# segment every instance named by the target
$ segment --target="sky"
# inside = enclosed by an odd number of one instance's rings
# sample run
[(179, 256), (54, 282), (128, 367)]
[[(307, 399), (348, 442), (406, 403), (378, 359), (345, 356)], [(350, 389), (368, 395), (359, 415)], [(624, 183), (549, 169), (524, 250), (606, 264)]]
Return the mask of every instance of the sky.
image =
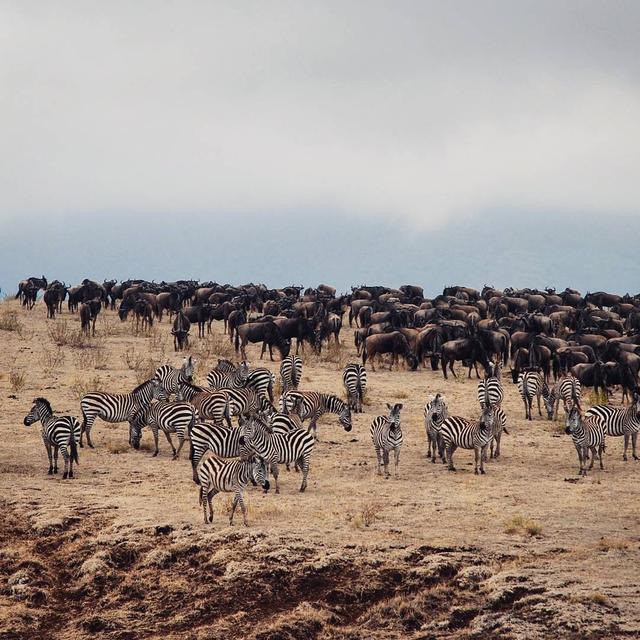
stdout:
[(550, 284), (621, 292), (640, 290), (640, 270), (634, 257), (640, 233), (640, 2), (538, 0), (254, 2), (42, 2), (3, 0), (0, 6), (0, 286), (5, 293), (27, 274), (77, 281), (85, 277), (203, 278), (229, 282), (262, 281), (273, 285), (331, 281), (341, 288), (364, 282), (397, 285), (411, 281), (436, 290), (453, 281), (482, 287), (484, 275), (496, 284), (541, 287)]

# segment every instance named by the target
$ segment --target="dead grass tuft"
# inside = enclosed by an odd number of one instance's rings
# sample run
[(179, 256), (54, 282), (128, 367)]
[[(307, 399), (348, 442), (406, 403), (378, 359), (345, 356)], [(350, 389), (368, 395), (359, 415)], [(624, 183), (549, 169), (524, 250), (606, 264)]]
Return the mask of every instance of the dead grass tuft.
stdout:
[(18, 315), (16, 311), (11, 311), (3, 310), (0, 314), (0, 330), (11, 332), (15, 332), (20, 333), (23, 329), (23, 325), (18, 319)]
[(128, 453), (130, 449), (129, 443), (109, 441), (106, 445), (106, 448), (109, 453), (118, 455)]
[(89, 338), (79, 329), (74, 329), (68, 324), (67, 320), (58, 320), (48, 326), (48, 334), (54, 344), (60, 347), (67, 346), (74, 348), (81, 349), (87, 347), (90, 342)]
[(597, 544), (597, 548), (601, 551), (606, 552), (610, 550), (625, 550), (629, 548), (629, 543), (625, 540), (620, 538), (610, 537), (604, 537), (599, 540)]
[(360, 529), (371, 526), (375, 522), (380, 519), (380, 513), (383, 508), (383, 504), (373, 501), (368, 501), (363, 503), (360, 509), (355, 514), (349, 513), (347, 515), (347, 520), (353, 529)]
[(79, 400), (85, 395), (90, 392), (97, 391), (103, 391), (105, 390), (103, 381), (97, 374), (91, 378), (85, 378), (75, 377), (69, 386), (70, 389), (78, 400)]
[(44, 348), (40, 354), (40, 363), (42, 366), (44, 371), (47, 375), (60, 368), (65, 363), (65, 352), (59, 347), (54, 346), (53, 348), (49, 349)]
[(542, 531), (542, 526), (534, 520), (520, 515), (515, 516), (505, 523), (504, 531), (508, 534), (517, 534), (515, 533), (525, 534), (532, 537), (539, 536)]
[(26, 385), (26, 376), (25, 372), (17, 369), (12, 369), (9, 374), (9, 381), (11, 389), (15, 394), (23, 390)]

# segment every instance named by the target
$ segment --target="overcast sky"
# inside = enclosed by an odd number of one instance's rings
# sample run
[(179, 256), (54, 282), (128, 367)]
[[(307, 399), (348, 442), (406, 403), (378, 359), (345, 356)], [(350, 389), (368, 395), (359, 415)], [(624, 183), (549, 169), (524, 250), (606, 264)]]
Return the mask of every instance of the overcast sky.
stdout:
[[(53, 217), (67, 227), (70, 248), (88, 242), (91, 236), (74, 228), (76, 218), (109, 220), (124, 233), (133, 216), (148, 222), (148, 238), (171, 242), (154, 221), (166, 214), (230, 240), (239, 221), (274, 215), (280, 224), (295, 224), (303, 240), (328, 212), (356, 227), (399, 221), (408, 234), (452, 228), (463, 234), (467, 222), (497, 211), (516, 216), (525, 228), (544, 218), (575, 220), (581, 233), (580, 219), (640, 216), (640, 1), (506, 1), (218, 2), (116, 2), (3, 0), (0, 6), (0, 230), (30, 251), (28, 239), (15, 233), (24, 222)], [(607, 247), (597, 259), (613, 281), (615, 267)], [(244, 256), (259, 271), (263, 256)], [(335, 256), (347, 271), (351, 266), (346, 256)], [(541, 246), (540, 262), (549, 258)]]

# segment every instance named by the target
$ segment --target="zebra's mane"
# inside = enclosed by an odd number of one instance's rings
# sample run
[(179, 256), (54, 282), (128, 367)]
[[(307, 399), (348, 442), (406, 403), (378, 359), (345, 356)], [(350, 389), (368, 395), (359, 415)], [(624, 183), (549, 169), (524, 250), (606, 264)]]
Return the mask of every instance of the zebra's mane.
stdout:
[(133, 389), (131, 393), (134, 394), (141, 392), (149, 384), (154, 382), (155, 378), (152, 378), (142, 383), (135, 388)]
[(34, 399), (34, 404), (43, 404), (50, 414), (54, 414), (50, 403), (46, 398), (42, 397), (38, 397)]

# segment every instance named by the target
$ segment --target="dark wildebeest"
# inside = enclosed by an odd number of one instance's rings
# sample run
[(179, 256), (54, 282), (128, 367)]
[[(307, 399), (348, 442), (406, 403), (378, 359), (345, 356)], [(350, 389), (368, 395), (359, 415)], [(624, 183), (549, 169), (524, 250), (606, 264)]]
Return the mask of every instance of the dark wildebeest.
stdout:
[(95, 325), (97, 317), (101, 309), (101, 301), (98, 299), (94, 299), (81, 304), (80, 309), (81, 330), (88, 335), (90, 327), (92, 335), (95, 336)]
[(265, 322), (254, 322), (241, 325), (236, 329), (235, 344), (236, 352), (240, 351), (243, 359), (247, 359), (245, 348), (248, 342), (255, 343), (262, 342), (262, 346), (260, 358), (262, 359), (266, 348), (268, 347), (271, 361), (273, 358), (272, 348), (276, 345), (283, 360), (289, 353), (291, 344), (289, 340), (285, 339), (277, 325), (272, 321)]
[(570, 370), (571, 374), (578, 379), (582, 387), (592, 387), (597, 393), (601, 389), (606, 396), (607, 392), (604, 375), (604, 364), (599, 360), (594, 363), (580, 364), (574, 365)]
[(552, 364), (552, 351), (543, 345), (535, 345), (529, 349), (522, 347), (517, 350), (513, 353), (511, 373), (513, 383), (517, 384), (520, 373), (527, 369), (541, 369), (543, 373), (545, 382), (548, 382), (550, 376)]
[(174, 350), (182, 350), (188, 347), (188, 336), (190, 329), (191, 323), (181, 309), (176, 316), (173, 323), (173, 327), (171, 332), (174, 337)]
[(198, 323), (198, 336), (203, 339), (205, 335), (205, 326), (208, 321), (209, 327), (212, 320), (213, 305), (209, 304), (197, 304), (197, 305), (184, 308), (182, 311), (191, 323)]
[(306, 340), (310, 344), (315, 347), (315, 339), (314, 320), (300, 316), (295, 318), (274, 318), (273, 321), (278, 328), (284, 338), (291, 340), (296, 337), (296, 356), (301, 345), (304, 354), (304, 342)]
[(394, 363), (397, 364), (399, 356), (404, 356), (407, 366), (413, 370), (417, 369), (417, 360), (411, 349), (406, 337), (399, 331), (388, 333), (369, 335), (365, 340), (362, 353), (363, 365), (366, 364), (367, 359), (371, 360), (372, 371), (375, 371), (374, 359), (376, 355), (388, 353), (392, 354), (390, 369), (391, 370)]
[(238, 327), (243, 324), (247, 323), (247, 312), (243, 309), (234, 309), (229, 315), (227, 321), (227, 325), (229, 333), (230, 342), (233, 343), (235, 333)]
[(140, 325), (143, 330), (150, 330), (153, 326), (153, 308), (150, 302), (142, 298), (134, 303), (133, 309), (136, 319), (136, 331), (140, 330)]
[(444, 377), (447, 380), (447, 366), (455, 377), (457, 377), (453, 368), (455, 361), (458, 360), (468, 362), (468, 376), (470, 379), (472, 368), (476, 367), (476, 373), (479, 379), (477, 368), (477, 363), (482, 364), (488, 376), (490, 373), (490, 362), (481, 341), (476, 337), (446, 341), (441, 348), (441, 364)]

